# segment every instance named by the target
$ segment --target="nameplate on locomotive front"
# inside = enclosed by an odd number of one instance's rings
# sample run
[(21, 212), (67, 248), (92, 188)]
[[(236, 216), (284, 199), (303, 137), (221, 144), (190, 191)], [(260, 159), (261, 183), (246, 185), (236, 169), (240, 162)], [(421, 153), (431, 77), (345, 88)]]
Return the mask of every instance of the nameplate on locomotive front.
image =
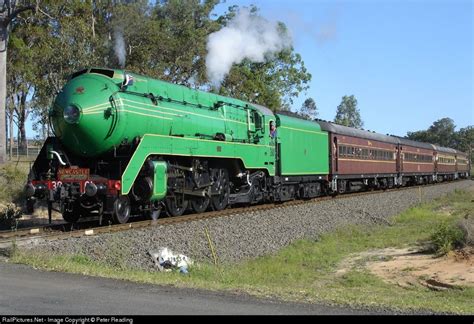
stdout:
[(89, 174), (90, 172), (89, 168), (61, 168), (58, 170), (57, 177), (58, 175), (58, 180), (63, 181), (77, 181), (86, 180), (89, 178)]

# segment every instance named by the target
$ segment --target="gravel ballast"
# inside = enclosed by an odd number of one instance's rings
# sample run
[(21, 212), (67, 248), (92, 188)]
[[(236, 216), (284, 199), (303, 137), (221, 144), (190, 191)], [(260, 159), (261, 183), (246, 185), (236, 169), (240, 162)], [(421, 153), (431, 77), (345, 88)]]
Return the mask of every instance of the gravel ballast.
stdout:
[(303, 238), (316, 239), (319, 235), (333, 230), (338, 227), (350, 224), (388, 224), (389, 218), (419, 203), (420, 199), (426, 202), (457, 189), (467, 189), (474, 186), (474, 181), (463, 181), (407, 190), (384, 192), (371, 195), (364, 195), (291, 206), (275, 208), (269, 211), (261, 211), (165, 226), (158, 226), (115, 233), (45, 242), (38, 245), (21, 247), (28, 249), (34, 249), (49, 254), (83, 254), (94, 260), (101, 261), (116, 266), (148, 270), (156, 269), (149, 253), (163, 247), (167, 247), (176, 252), (184, 254), (198, 261), (212, 261), (212, 254), (206, 234), (207, 229), (220, 262), (234, 262), (275, 252), (294, 241)]

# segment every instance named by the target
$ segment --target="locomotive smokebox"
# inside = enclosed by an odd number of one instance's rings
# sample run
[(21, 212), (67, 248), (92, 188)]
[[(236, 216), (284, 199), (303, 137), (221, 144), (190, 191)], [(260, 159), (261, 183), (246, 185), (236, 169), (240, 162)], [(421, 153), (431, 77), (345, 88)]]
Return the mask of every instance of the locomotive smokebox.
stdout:
[[(122, 78), (116, 80), (105, 74), (107, 70), (96, 69), (96, 73), (86, 73), (74, 76), (66, 84), (56, 99), (49, 115), (54, 133), (66, 147), (77, 154), (89, 157), (97, 156), (113, 149), (116, 144), (122, 141), (123, 126), (127, 116), (121, 115), (123, 109), (122, 102), (119, 92)], [(105, 70), (104, 74), (98, 73)]]

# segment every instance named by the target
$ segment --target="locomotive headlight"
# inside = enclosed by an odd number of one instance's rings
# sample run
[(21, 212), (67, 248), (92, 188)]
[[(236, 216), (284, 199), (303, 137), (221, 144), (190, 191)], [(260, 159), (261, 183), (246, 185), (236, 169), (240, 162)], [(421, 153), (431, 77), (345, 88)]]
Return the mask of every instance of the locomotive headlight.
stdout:
[(96, 195), (98, 190), (97, 186), (93, 183), (89, 182), (91, 183), (87, 183), (85, 187), (85, 193), (90, 197), (92, 197)]
[(64, 109), (63, 114), (64, 120), (69, 123), (74, 124), (78, 123), (78, 122), (80, 118), (81, 112), (80, 108), (75, 105), (69, 105)]

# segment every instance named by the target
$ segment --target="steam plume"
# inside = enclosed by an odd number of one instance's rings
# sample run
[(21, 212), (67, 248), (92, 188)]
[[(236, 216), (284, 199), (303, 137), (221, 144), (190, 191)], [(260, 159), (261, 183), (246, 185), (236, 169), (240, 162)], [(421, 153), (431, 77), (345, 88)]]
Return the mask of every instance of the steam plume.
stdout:
[(125, 44), (122, 32), (115, 30), (114, 35), (115, 42), (114, 46), (114, 50), (118, 60), (119, 64), (122, 68), (125, 66), (126, 55)]
[(208, 77), (213, 84), (218, 86), (229, 72), (233, 64), (240, 64), (244, 59), (248, 59), (254, 62), (264, 62), (267, 57), (282, 50), (291, 46), (292, 42), (291, 38), (288, 33), (280, 28), (277, 22), (271, 22), (262, 17), (253, 14), (247, 9), (240, 9), (235, 17), (230, 21), (228, 25), (220, 30), (209, 35), (207, 46), (208, 54), (206, 58), (206, 65)]

